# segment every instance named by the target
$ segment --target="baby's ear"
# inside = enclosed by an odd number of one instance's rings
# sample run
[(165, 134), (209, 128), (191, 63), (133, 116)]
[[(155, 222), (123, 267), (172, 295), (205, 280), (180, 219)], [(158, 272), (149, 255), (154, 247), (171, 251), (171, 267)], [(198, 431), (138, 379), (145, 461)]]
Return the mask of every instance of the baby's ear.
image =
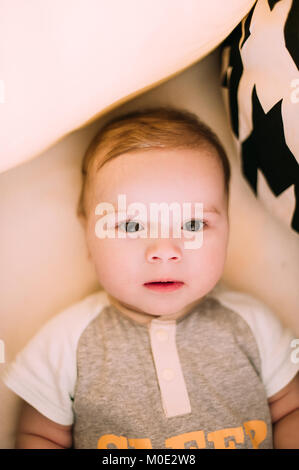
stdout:
[[(80, 223), (83, 228), (85, 234), (86, 236), (87, 224), (87, 218), (82, 214), (77, 214), (77, 217)], [(87, 239), (86, 241), (87, 251), (87, 255), (89, 260), (92, 261), (92, 259), (88, 244)]]
[(84, 230), (86, 230), (86, 226), (87, 222), (86, 217), (82, 214), (77, 214), (77, 217)]

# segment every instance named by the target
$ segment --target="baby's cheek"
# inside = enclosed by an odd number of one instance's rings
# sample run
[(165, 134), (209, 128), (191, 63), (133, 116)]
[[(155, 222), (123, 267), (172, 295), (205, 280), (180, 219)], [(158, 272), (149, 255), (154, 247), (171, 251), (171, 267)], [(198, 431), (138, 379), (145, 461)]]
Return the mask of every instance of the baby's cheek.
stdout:
[(99, 281), (103, 286), (112, 288), (115, 286), (124, 284), (129, 275), (130, 269), (133, 263), (132, 259), (130, 263), (130, 258), (128, 250), (123, 247), (121, 242), (113, 239), (103, 239), (94, 244), (92, 251), (92, 256)]
[(226, 257), (226, 241), (225, 237), (221, 237), (216, 234), (210, 234), (204, 238), (202, 247), (197, 250), (196, 256), (197, 260), (196, 264), (198, 268), (199, 273), (205, 273), (205, 277), (216, 277), (222, 274), (223, 269)]
[(112, 251), (108, 240), (99, 240), (91, 244), (92, 245), (90, 250), (92, 262), (94, 263), (98, 277), (99, 278), (109, 277), (115, 270), (115, 266), (116, 258), (114, 250)]

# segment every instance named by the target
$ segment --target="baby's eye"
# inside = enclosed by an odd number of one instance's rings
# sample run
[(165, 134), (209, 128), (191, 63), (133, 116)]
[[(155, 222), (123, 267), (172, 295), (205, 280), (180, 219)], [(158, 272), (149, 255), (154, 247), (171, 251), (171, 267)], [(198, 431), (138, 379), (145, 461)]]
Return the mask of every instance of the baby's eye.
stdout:
[[(125, 221), (118, 224), (117, 227), (126, 232), (136, 232), (140, 231), (140, 227), (142, 227), (142, 226), (139, 222), (131, 221)], [(123, 226), (125, 226), (125, 228), (120, 228)]]
[[(199, 219), (192, 219), (189, 221), (184, 223), (183, 226), (183, 230), (192, 231), (199, 231), (206, 225), (205, 222)], [(185, 227), (187, 228), (184, 228)]]

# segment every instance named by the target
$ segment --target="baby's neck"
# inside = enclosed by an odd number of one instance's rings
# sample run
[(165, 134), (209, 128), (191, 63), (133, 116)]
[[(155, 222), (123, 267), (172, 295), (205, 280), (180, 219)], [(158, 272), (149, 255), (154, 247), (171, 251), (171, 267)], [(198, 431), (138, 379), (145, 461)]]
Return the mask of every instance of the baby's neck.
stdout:
[(121, 313), (130, 318), (138, 323), (143, 324), (149, 324), (152, 320), (167, 321), (174, 321), (180, 319), (189, 313), (193, 307), (201, 302), (205, 297), (198, 299), (190, 304), (189, 304), (179, 311), (168, 315), (155, 315), (144, 312), (141, 311), (132, 306), (125, 304), (109, 294), (107, 294), (109, 300), (111, 304), (117, 308)]

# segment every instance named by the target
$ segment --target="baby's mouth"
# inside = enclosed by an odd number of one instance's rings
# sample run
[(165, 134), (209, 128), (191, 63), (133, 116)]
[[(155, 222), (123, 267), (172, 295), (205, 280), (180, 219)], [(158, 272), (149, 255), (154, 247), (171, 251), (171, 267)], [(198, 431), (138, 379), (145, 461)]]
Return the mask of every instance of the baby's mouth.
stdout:
[(168, 292), (172, 291), (177, 290), (183, 286), (185, 282), (174, 280), (161, 280), (159, 281), (152, 281), (144, 283), (143, 285), (147, 288), (151, 290), (163, 292)]

